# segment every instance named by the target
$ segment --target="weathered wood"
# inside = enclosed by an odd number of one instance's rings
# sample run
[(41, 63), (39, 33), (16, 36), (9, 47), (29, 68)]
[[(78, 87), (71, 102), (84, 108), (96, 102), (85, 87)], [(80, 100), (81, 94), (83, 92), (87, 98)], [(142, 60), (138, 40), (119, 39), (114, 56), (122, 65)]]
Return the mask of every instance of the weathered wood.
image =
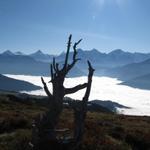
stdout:
[(80, 84), (74, 87), (70, 88), (65, 88), (65, 94), (69, 94), (74, 93), (87, 87), (87, 83), (83, 83), (85, 84)]
[(78, 105), (73, 107), (74, 113), (74, 122), (75, 126), (74, 133), (75, 144), (76, 142), (75, 147), (77, 149), (79, 149), (81, 143), (83, 138), (84, 132), (85, 121), (87, 110), (87, 103), (89, 98), (91, 87), (93, 74), (94, 72), (94, 70), (91, 65), (89, 61), (88, 62), (89, 69), (88, 80), (85, 94), (81, 102), (78, 102)]
[[(57, 130), (55, 129), (57, 124), (59, 120), (60, 115), (63, 109), (63, 99), (66, 94), (69, 94), (74, 93), (82, 89), (86, 88), (85, 96), (84, 96), (82, 101), (79, 104), (72, 107), (74, 111), (74, 124), (75, 122), (74, 136), (72, 140), (71, 138), (69, 143), (73, 143), (74, 147), (79, 147), (76, 145), (79, 145), (82, 140), (84, 128), (84, 124), (86, 115), (86, 110), (88, 98), (90, 93), (92, 78), (94, 70), (91, 65), (89, 61), (88, 62), (89, 69), (88, 82), (86, 83), (80, 84), (74, 87), (70, 88), (65, 88), (64, 85), (64, 81), (66, 76), (71, 69), (72, 69), (79, 59), (78, 57), (77, 59), (77, 46), (82, 40), (82, 39), (77, 42), (73, 45), (73, 53), (72, 62), (68, 64), (69, 54), (70, 52), (72, 35), (70, 35), (68, 41), (67, 47), (67, 51), (66, 53), (63, 67), (61, 69), (57, 66), (59, 66), (54, 57), (51, 66), (50, 64), (51, 78), (51, 82), (53, 90), (52, 94), (49, 90), (46, 83), (43, 78), (42, 76), (41, 79), (44, 89), (46, 93), (49, 98), (49, 110), (41, 117), (34, 124), (33, 132), (34, 130), (33, 136), (39, 136), (36, 138), (34, 138), (33, 142), (32, 142), (34, 150), (47, 150), (51, 149), (55, 150), (55, 146), (56, 146), (58, 150), (59, 150), (58, 144), (60, 144), (60, 140), (59, 143), (57, 137), (56, 132)], [(62, 144), (67, 142), (65, 138), (63, 142), (62, 140)]]

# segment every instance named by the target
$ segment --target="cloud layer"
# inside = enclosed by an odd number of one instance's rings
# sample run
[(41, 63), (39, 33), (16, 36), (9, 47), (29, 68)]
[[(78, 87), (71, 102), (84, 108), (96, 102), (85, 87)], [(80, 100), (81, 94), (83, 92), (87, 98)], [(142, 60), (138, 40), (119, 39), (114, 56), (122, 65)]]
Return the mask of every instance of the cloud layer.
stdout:
[[(96, 100), (94, 99), (105, 100), (110, 100), (121, 104), (133, 108), (131, 109), (118, 109), (118, 111), (124, 114), (135, 115), (149, 115), (150, 117), (150, 91), (148, 90), (143, 90), (130, 87), (123, 85), (119, 85), (120, 81), (116, 79), (105, 77), (94, 77), (93, 80), (91, 93), (90, 98), (90, 100)], [(8, 75), (6, 76), (11, 77), (13, 78), (27, 81), (39, 86), (42, 86), (41, 79), (40, 81), (40, 76), (34, 76), (14, 75)], [(77, 78), (67, 78), (65, 81), (65, 86), (68, 87), (72, 87), (78, 84), (79, 84), (83, 83), (87, 81), (87, 77), (79, 77)], [(79, 91), (79, 92), (69, 95), (71, 98), (78, 99), (82, 99), (82, 98), (84, 95), (84, 90)], [(45, 95), (45, 94), (44, 90), (40, 90), (36, 91), (33, 91), (29, 92), (30, 94), (41, 95)], [(51, 79), (48, 77), (44, 77), (45, 81), (47, 82)], [(48, 84), (50, 89), (51, 89), (51, 85), (49, 84)]]

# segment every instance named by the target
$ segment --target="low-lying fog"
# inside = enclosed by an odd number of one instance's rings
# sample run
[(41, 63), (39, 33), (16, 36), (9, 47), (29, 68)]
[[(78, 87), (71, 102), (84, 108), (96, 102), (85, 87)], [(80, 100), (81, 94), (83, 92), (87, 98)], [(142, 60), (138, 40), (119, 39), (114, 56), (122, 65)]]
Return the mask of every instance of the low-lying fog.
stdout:
[[(131, 108), (132, 109), (118, 109), (118, 112), (121, 113), (131, 115), (149, 115), (150, 117), (150, 90), (144, 90), (138, 89), (123, 85), (119, 85), (120, 81), (116, 79), (107, 77), (98, 77), (94, 76), (93, 79), (92, 87), (90, 97), (89, 99), (92, 100), (96, 100), (94, 99), (101, 100), (110, 100)], [(27, 81), (39, 86), (42, 86), (40, 76), (36, 76), (18, 75), (9, 75), (7, 74), (6, 76), (17, 79)], [(87, 81), (87, 77), (78, 77), (74, 78), (67, 78), (65, 81), (65, 87), (72, 87), (78, 84), (79, 84), (83, 83)], [(84, 94), (84, 90), (82, 90), (78, 92), (71, 95), (66, 95), (68, 96), (75, 99), (82, 99), (82, 98)], [(45, 93), (43, 89), (41, 90), (26, 92), (27, 93), (37, 95), (45, 95)], [(50, 78), (48, 77), (44, 77), (44, 78), (46, 82), (50, 81)], [(50, 89), (52, 89), (51, 88), (50, 84), (48, 84)]]

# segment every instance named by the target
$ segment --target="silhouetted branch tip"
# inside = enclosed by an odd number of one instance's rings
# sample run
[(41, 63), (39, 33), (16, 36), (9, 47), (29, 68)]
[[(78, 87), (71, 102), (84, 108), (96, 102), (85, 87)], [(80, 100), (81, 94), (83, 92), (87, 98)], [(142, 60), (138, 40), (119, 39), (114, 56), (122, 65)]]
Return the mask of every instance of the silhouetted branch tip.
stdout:
[(44, 89), (48, 97), (49, 96), (51, 99), (52, 97), (52, 95), (49, 90), (46, 83), (43, 78), (42, 76), (41, 79), (41, 80), (44, 87)]
[(73, 48), (75, 51), (77, 46), (82, 40), (81, 38), (79, 41), (74, 44)]
[(57, 71), (56, 68), (55, 57), (53, 57), (53, 68), (55, 72)]
[(71, 45), (71, 43), (72, 35), (70, 34), (68, 41), (67, 45), (68, 43), (67, 48), (67, 50), (65, 58), (65, 63), (63, 68), (65, 71), (68, 63), (68, 61), (69, 53)]
[(89, 60), (87, 62), (89, 67), (89, 71), (90, 69), (93, 73), (95, 70), (92, 66)]
[(41, 80), (44, 85), (45, 83), (43, 77), (41, 77)]
[(53, 69), (53, 65), (52, 64), (50, 65), (51, 71), (51, 80), (53, 80), (54, 76)]
[(70, 34), (69, 36), (69, 40), (70, 42), (72, 38), (72, 34)]

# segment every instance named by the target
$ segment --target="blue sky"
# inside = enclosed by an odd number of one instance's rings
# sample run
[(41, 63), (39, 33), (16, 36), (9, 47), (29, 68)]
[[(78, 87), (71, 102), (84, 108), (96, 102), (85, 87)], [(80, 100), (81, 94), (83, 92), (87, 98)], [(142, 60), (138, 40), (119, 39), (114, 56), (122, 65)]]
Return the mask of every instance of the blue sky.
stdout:
[(111, 50), (120, 48), (126, 51), (135, 52), (150, 52), (150, 15), (150, 0), (0, 0), (0, 52), (4, 51), (8, 49), (14, 51), (22, 51), (26, 53), (32, 53), (32, 52), (40, 49), (44, 52), (58, 54), (65, 50), (68, 35), (71, 33), (73, 34), (73, 42), (83, 37), (83, 40), (80, 46), (83, 49), (89, 50), (95, 48), (102, 52), (110, 52)]

